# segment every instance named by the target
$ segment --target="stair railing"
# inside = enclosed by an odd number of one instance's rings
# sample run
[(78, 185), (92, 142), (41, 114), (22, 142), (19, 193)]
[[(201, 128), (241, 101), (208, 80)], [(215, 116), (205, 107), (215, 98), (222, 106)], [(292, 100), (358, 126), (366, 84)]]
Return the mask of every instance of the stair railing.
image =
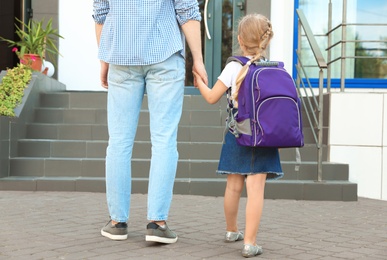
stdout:
[[(322, 148), (323, 142), (323, 108), (324, 76), (324, 72), (327, 68), (327, 64), (323, 56), (306, 18), (302, 10), (298, 9), (296, 10), (298, 17), (298, 47), (296, 52), (298, 60), (296, 67), (297, 74), (296, 85), (301, 97), (302, 95), (301, 101), (304, 108), (306, 117), (308, 121), (318, 150), (317, 161), (317, 181), (322, 182), (322, 158), (323, 152)], [(313, 89), (310, 81), (305, 69), (307, 67), (302, 64), (301, 57), (301, 48), (302, 36), (306, 36), (307, 40), (315, 58), (316, 64), (312, 67), (317, 67), (319, 70), (319, 84), (318, 82), (319, 90), (317, 96)]]

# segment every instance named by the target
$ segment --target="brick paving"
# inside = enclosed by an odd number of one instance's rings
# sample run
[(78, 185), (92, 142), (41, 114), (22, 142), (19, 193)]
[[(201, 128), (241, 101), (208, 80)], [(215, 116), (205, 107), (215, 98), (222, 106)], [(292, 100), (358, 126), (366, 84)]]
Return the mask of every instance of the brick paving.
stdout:
[[(124, 241), (112, 241), (100, 235), (100, 229), (108, 220), (105, 193), (59, 192), (34, 192), (0, 191), (0, 222), (3, 226), (0, 230), (0, 259), (113, 259), (181, 259), (185, 260), (204, 259), (245, 259), (240, 255), (243, 242), (223, 243), (224, 226), (223, 207), (223, 198), (185, 195), (175, 195), (168, 224), (180, 236), (177, 244), (163, 245), (144, 241), (146, 221), (146, 195), (134, 194), (132, 198), (131, 217), (129, 223), (129, 239)], [(264, 254), (255, 259), (387, 259), (387, 201), (382, 201), (360, 198), (355, 202), (272, 200), (266, 200), (258, 240), (264, 249)], [(244, 226), (244, 207), (246, 199), (242, 197), (239, 223), (242, 230)]]

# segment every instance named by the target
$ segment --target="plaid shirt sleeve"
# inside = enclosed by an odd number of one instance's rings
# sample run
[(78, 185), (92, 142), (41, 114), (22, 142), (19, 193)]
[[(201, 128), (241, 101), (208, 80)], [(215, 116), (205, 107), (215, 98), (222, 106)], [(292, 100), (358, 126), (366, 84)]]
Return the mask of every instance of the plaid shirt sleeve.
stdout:
[(93, 3), (93, 10), (94, 16), (93, 14), (94, 21), (98, 24), (104, 24), (106, 17), (109, 12), (110, 8), (109, 7), (109, 1), (107, 0), (94, 0)]
[(176, 0), (175, 2), (176, 18), (180, 25), (184, 24), (190, 20), (194, 20), (201, 21), (201, 16), (199, 11), (199, 7), (197, 1)]

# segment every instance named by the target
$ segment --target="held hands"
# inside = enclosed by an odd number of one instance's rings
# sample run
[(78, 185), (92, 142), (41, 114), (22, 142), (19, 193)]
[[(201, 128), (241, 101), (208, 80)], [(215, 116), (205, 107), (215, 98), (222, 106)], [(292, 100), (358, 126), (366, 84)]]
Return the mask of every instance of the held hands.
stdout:
[(192, 70), (194, 77), (194, 85), (197, 89), (199, 87), (198, 85), (198, 81), (197, 81), (199, 78), (202, 83), (200, 84), (204, 84), (207, 85), (208, 83), (208, 78), (207, 73), (204, 66), (203, 62), (194, 62), (193, 68)]
[(199, 88), (204, 85), (206, 86), (207, 85), (202, 78), (197, 72), (193, 71), (192, 72), (194, 76), (194, 86), (197, 88)]

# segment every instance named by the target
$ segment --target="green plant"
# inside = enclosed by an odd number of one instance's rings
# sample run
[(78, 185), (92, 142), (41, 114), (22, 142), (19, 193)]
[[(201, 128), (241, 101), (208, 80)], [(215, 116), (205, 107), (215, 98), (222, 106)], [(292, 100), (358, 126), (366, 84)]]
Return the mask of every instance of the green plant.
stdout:
[(56, 42), (56, 37), (63, 38), (58, 32), (58, 30), (52, 28), (52, 20), (51, 18), (44, 27), (44, 20), (37, 21), (29, 20), (27, 24), (16, 18), (17, 22), (20, 23), (20, 27), (15, 23), (16, 29), (16, 33), (20, 41), (15, 41), (8, 39), (6, 39), (0, 36), (0, 40), (7, 42), (11, 47), (19, 47), (18, 51), (16, 52), (20, 59), (25, 54), (34, 54), (39, 55), (41, 59), (45, 58), (45, 52), (48, 52), (49, 55), (60, 54), (58, 49), (55, 44)]
[(15, 116), (14, 110), (16, 106), (20, 104), (24, 94), (24, 89), (26, 88), (32, 77), (32, 73), (31, 69), (27, 66), (23, 64), (18, 64), (17, 66), (11, 69), (7, 69), (6, 75), (2, 78), (2, 82), (0, 84), (0, 115), (8, 116), (13, 117)]

